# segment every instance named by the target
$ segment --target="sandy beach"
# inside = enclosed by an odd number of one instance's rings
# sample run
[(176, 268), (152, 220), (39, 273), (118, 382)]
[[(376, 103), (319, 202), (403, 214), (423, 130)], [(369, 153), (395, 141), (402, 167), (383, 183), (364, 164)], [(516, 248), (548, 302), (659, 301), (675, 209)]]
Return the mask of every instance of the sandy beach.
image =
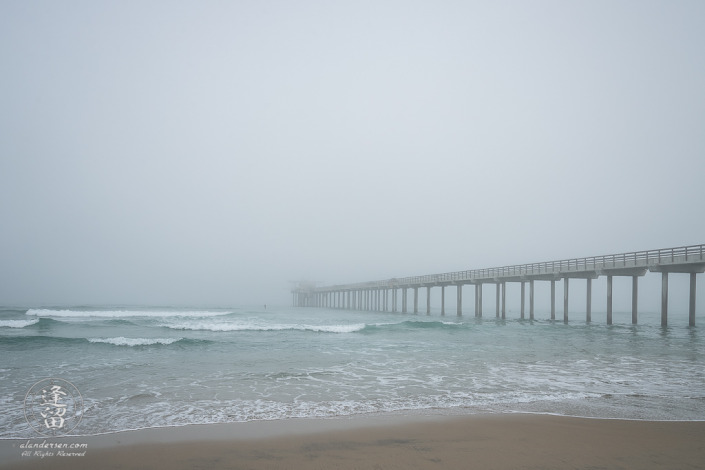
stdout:
[[(47, 442), (79, 442), (88, 444), (83, 456), (20, 457), (24, 441), (2, 441), (3, 469), (146, 469), (408, 469), (690, 469), (705, 468), (705, 422), (666, 422), (589, 419), (542, 415), (511, 414), (506, 415), (438, 416), (403, 416), (322, 420), (294, 420), (142, 430), (85, 438), (47, 439)], [(66, 449), (65, 453), (80, 451)]]

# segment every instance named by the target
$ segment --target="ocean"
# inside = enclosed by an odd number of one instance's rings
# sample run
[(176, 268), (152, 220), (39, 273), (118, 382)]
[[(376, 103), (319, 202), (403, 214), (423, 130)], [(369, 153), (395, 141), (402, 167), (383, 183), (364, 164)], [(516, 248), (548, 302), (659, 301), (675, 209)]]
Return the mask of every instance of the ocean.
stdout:
[(45, 308), (0, 308), (0, 438), (30, 438), (38, 436), (25, 419), (25, 399), (34, 384), (46, 378), (59, 378), (74, 384), (84, 403), (72, 435), (89, 435), (144, 428), (310, 417), (323, 418), (366, 414), (427, 412), (455, 414), (528, 412), (590, 417), (647, 420), (705, 420), (705, 339), (701, 327), (688, 327), (687, 312), (670, 312), (668, 328), (661, 328), (659, 312), (640, 312), (639, 325), (632, 325), (630, 312), (614, 312), (614, 325), (605, 325), (603, 313), (593, 311), (593, 323), (585, 324), (576, 312), (568, 324), (547, 319), (548, 315), (537, 311), (537, 320), (497, 319), (493, 314), (478, 318), (471, 315), (409, 314), (292, 307), (182, 308), (84, 306)]

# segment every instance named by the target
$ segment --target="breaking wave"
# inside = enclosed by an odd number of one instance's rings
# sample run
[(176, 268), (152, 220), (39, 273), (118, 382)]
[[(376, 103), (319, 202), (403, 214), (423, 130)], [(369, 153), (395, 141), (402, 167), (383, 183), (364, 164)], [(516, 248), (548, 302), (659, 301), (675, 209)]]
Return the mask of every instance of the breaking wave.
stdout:
[(212, 317), (228, 315), (234, 313), (230, 311), (217, 312), (209, 311), (150, 311), (128, 310), (97, 310), (91, 311), (69, 310), (30, 309), (25, 314), (40, 317), (84, 318), (114, 318), (137, 317), (154, 317), (158, 318), (169, 317)]
[(33, 325), (39, 322), (39, 319), (33, 319), (29, 320), (0, 320), (0, 327), (15, 328), (22, 328)]
[(112, 338), (88, 338), (88, 341), (92, 343), (105, 343), (120, 346), (128, 346), (132, 347), (139, 346), (158, 345), (156, 344), (167, 345), (174, 343), (183, 339), (184, 338), (136, 338), (114, 337)]
[(238, 323), (218, 322), (216, 323), (204, 321), (198, 322), (191, 321), (163, 324), (162, 326), (173, 329), (182, 330), (207, 331), (220, 331), (224, 332), (235, 331), (305, 331), (335, 333), (351, 333), (363, 330), (367, 326), (363, 323), (355, 324), (333, 325), (282, 324), (266, 324)]

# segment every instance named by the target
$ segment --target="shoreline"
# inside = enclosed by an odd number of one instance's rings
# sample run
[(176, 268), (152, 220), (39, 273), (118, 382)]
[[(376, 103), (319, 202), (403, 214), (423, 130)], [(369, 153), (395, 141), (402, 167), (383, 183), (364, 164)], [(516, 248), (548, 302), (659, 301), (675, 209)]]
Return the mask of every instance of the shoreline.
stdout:
[[(296, 469), (321, 468), (484, 468), (508, 469), (513, 468), (702, 468), (705, 457), (705, 421), (651, 421), (570, 417), (546, 414), (517, 413), (454, 415), (438, 413), (400, 414), (316, 419), (312, 418), (154, 428), (82, 437), (0, 440), (0, 469), (33, 469), (106, 468), (151, 468), (179, 469), (196, 468), (251, 468), (255, 469), (286, 468)], [(21, 457), (20, 445), (25, 441), (42, 442), (86, 443), (86, 449), (65, 450), (66, 456)]]

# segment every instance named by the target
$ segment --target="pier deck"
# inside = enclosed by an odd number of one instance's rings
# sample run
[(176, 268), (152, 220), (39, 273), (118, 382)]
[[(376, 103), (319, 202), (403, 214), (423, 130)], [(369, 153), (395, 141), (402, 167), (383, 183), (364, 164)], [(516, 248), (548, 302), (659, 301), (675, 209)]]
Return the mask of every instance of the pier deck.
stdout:
[(529, 283), (530, 298), (529, 302), (530, 318), (534, 319), (534, 281), (551, 281), (551, 318), (555, 320), (555, 281), (564, 280), (564, 321), (568, 321), (569, 279), (586, 279), (587, 286), (586, 320), (591, 321), (591, 281), (601, 276), (607, 276), (607, 323), (612, 324), (612, 278), (616, 276), (632, 276), (632, 322), (637, 324), (638, 278), (649, 272), (662, 274), (661, 324), (666, 327), (668, 315), (668, 273), (690, 273), (689, 325), (695, 326), (696, 274), (705, 272), (705, 244), (687, 246), (562, 260), (407, 277), (340, 285), (324, 286), (299, 285), (292, 290), (294, 306), (302, 306), (385, 311), (389, 311), (390, 301), (392, 311), (397, 311), (397, 292), (402, 291), (402, 312), (407, 312), (407, 289), (414, 289), (414, 312), (418, 312), (418, 289), (425, 287), (427, 291), (426, 311), (430, 314), (430, 290), (434, 287), (441, 287), (441, 313), (445, 315), (445, 286), (457, 286), (457, 314), (462, 316), (462, 286), (475, 285), (475, 316), (482, 316), (482, 284), (496, 284), (497, 316), (506, 317), (506, 282), (521, 282), (521, 317), (524, 318), (525, 292), (525, 283)]

